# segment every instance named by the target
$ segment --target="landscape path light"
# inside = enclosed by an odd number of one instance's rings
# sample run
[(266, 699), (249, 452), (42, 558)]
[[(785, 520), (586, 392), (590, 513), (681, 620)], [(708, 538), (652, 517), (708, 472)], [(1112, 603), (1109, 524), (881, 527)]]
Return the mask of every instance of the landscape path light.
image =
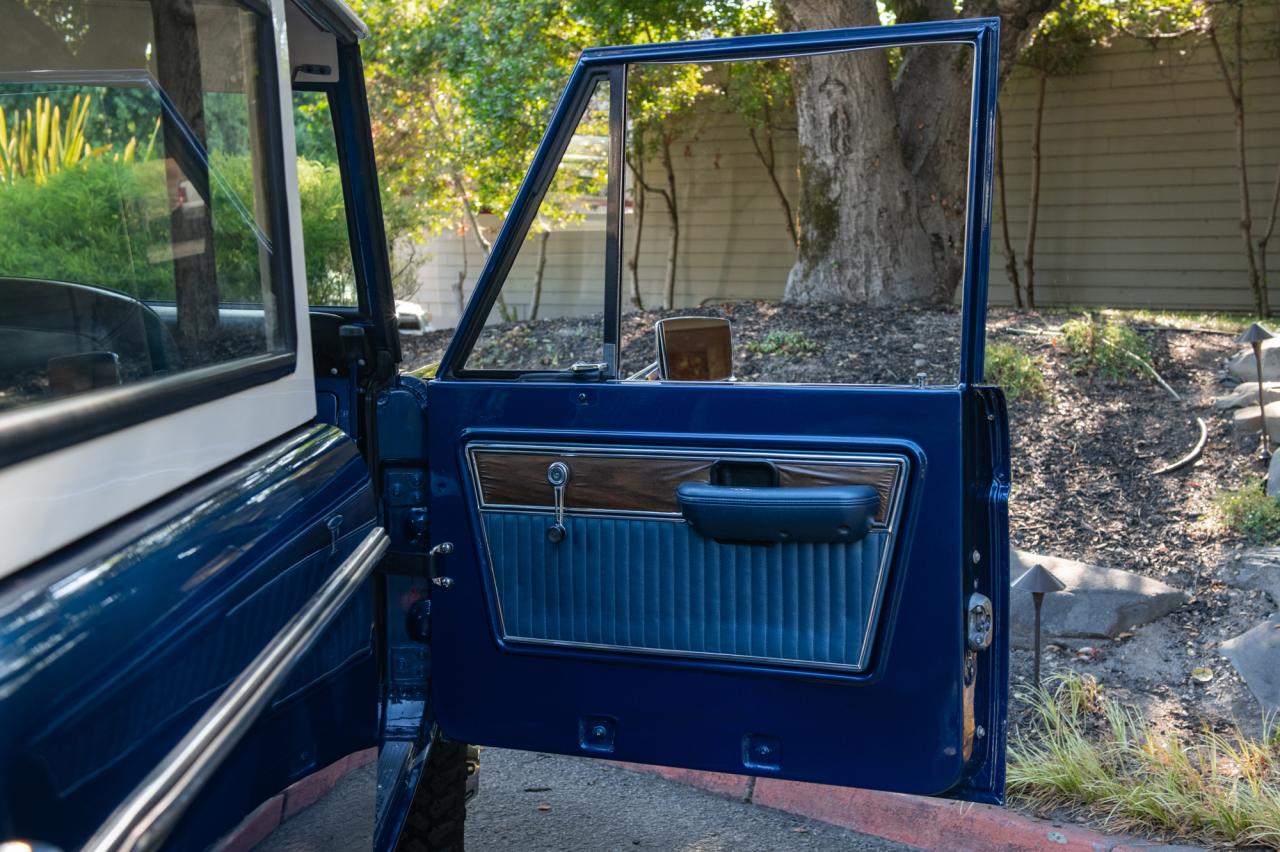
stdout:
[(1034, 612), (1034, 637), (1033, 678), (1034, 686), (1038, 690), (1041, 684), (1041, 610), (1045, 594), (1058, 592), (1065, 589), (1065, 584), (1041, 564), (1035, 563), (1011, 584), (1012, 588), (1030, 592), (1033, 598)]
[(1256, 369), (1256, 374), (1261, 427), (1262, 429), (1261, 458), (1264, 463), (1269, 464), (1272, 456), (1267, 419), (1263, 385), (1262, 356), (1261, 350), (1263, 341), (1273, 338), (1273, 334), (1258, 323), (1254, 323), (1242, 333), (1236, 342), (1250, 344), (1253, 351)]

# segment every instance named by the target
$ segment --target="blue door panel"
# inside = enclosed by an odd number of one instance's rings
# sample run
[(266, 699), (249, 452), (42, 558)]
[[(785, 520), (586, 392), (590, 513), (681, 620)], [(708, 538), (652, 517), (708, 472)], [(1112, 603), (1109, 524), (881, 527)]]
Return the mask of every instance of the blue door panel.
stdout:
[[(929, 794), (949, 791), (999, 757), (975, 744), (963, 721), (963, 611), (969, 580), (964, 528), (966, 509), (961, 442), (965, 390), (650, 383), (560, 384), (445, 380), (429, 384), (433, 468), (430, 512), (433, 541), (452, 540), (456, 551), (442, 564), (455, 586), (434, 593), (432, 678), (434, 715), (446, 735), (471, 742), (573, 754), (601, 753), (583, 734), (583, 723), (602, 718), (616, 730), (607, 756), (619, 759)], [(501, 596), (491, 579), (484, 528), (466, 460), (467, 443), (492, 440), (763, 452), (897, 453), (910, 459), (898, 541), (893, 548), (866, 671), (848, 672), (801, 664), (757, 663), (667, 654), (536, 645), (503, 638)], [(503, 543), (496, 560), (523, 553), (529, 609), (515, 617), (531, 631), (563, 631), (549, 596), (544, 545), (531, 528), (525, 537)], [(775, 742), (774, 765), (744, 758), (744, 743)], [(622, 567), (611, 559), (583, 559), (582, 566), (603, 576)], [(672, 559), (653, 553), (643, 560), (648, 572), (671, 571)], [(848, 629), (866, 617), (865, 605), (845, 611)], [(489, 518), (505, 535), (527, 521)], [(570, 529), (568, 540), (602, 534), (584, 526)], [(477, 642), (477, 625), (488, 625), (489, 642)], [(509, 563), (496, 568), (500, 578), (513, 570)], [(752, 637), (735, 634), (749, 648)]]
[(788, 543), (771, 546), (723, 543), (698, 535), (684, 522), (569, 516), (565, 540), (555, 545), (545, 537), (549, 521), (545, 513), (488, 512), (484, 524), (499, 606), (501, 634), (506, 641), (529, 641), (682, 656), (705, 656), (852, 669), (860, 668), (866, 633), (874, 620), (882, 557), (890, 538), (887, 532), (872, 532), (856, 544)]
[[(477, 282), (474, 294), (428, 393), (429, 545), (454, 545), (438, 568), (453, 584), (431, 589), (430, 710), (445, 735), (475, 743), (996, 802), (1003, 801), (1006, 702), (1007, 422), (999, 393), (982, 387), (999, 24), (990, 18), (599, 49), (584, 52)], [(593, 87), (606, 75), (621, 90), (628, 63), (761, 59), (928, 42), (964, 42), (974, 46), (960, 364), (957, 386), (926, 388), (616, 381), (611, 357), (598, 374), (469, 372), (465, 367)], [(592, 506), (564, 518), (568, 536), (554, 553), (537, 534), (547, 512), (526, 487), (486, 504), (488, 484), (469, 462), (467, 446), (481, 442), (551, 448), (555, 459), (584, 446), (725, 454), (894, 454), (907, 460), (900, 515), (887, 539), (884, 584), (867, 602), (866, 552), (835, 565), (829, 549), (758, 554), (766, 545), (717, 545), (637, 517), (587, 518)], [(604, 353), (620, 345), (622, 204), (612, 203), (606, 239)], [(973, 594), (990, 598), (995, 616), (989, 647), (966, 639), (966, 613)], [(866, 659), (849, 666), (848, 634), (871, 626)], [(611, 112), (611, 143), (623, 145), (625, 98), (617, 97)], [(613, 147), (613, 187), (621, 187), (621, 157)], [(529, 464), (504, 469), (542, 477)], [(812, 600), (800, 594), (802, 576), (815, 591)], [(796, 592), (788, 597), (787, 574), (796, 577)], [(708, 576), (709, 559), (723, 566)]]
[[(377, 510), (365, 466), (352, 441), (334, 427), (318, 426), (304, 430), (0, 584), (0, 766), (0, 825), (8, 836), (28, 836), (70, 848), (84, 841), (311, 595), (372, 526)], [(253, 733), (231, 758), (250, 753), (258, 771), (239, 780), (240, 791), (256, 806), (309, 767), (322, 766), (328, 749), (370, 746), (376, 735), (376, 669), (372, 652), (373, 592), (353, 599), (298, 667), (254, 732), (289, 718), (294, 735), (250, 744)], [(219, 818), (200, 817), (203, 799), (185, 824), (213, 834), (181, 830), (170, 839), (171, 848), (201, 848), (244, 815), (228, 802), (213, 802), (208, 810)], [(322, 712), (341, 718), (351, 731), (337, 736)]]

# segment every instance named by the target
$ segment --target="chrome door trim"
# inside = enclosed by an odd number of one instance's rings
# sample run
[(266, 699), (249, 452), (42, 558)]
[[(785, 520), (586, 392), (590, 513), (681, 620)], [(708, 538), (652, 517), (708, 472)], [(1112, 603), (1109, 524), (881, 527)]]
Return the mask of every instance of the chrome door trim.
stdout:
[[(846, 451), (824, 452), (801, 450), (712, 449), (647, 447), (573, 443), (519, 442), (478, 440), (470, 442), (466, 447), (467, 469), (475, 493), (473, 503), (479, 511), (511, 511), (554, 515), (554, 505), (528, 505), (487, 502), (481, 488), (476, 453), (493, 452), (508, 454), (553, 454), (566, 457), (689, 459), (693, 460), (729, 458), (812, 462), (853, 467), (881, 467), (894, 469), (895, 474), (884, 522), (873, 521), (872, 530), (895, 532), (908, 470), (908, 458), (900, 453)], [(596, 516), (685, 522), (682, 513), (647, 510), (575, 507), (566, 504), (564, 514), (585, 517)]]
[[(497, 631), (502, 642), (517, 646), (583, 650), (696, 661), (713, 660), (751, 665), (779, 666), (793, 672), (830, 671), (853, 675), (863, 674), (868, 668), (874, 638), (885, 603), (888, 573), (897, 544), (898, 525), (903, 507), (910, 464), (906, 454), (884, 452), (783, 450), (759, 450), (643, 447), (576, 443), (522, 442), (478, 440), (467, 444), (465, 452), (474, 508), (487, 579), (496, 609)], [(554, 453), (565, 457), (590, 456), (685, 458), (721, 457), (779, 459), (897, 468), (888, 511), (883, 524), (874, 526), (870, 534), (887, 536), (878, 564), (868, 623), (859, 641), (856, 663), (823, 663), (711, 652), (701, 652), (523, 637), (508, 632), (485, 517), (493, 512), (553, 514), (554, 507), (485, 503), (475, 456), (482, 451), (540, 454)], [(680, 513), (626, 510), (564, 508), (565, 515), (598, 516), (687, 523)]]
[(390, 541), (383, 527), (372, 528), (352, 553), (338, 566), (307, 604), (299, 610), (216, 700), (192, 728), (109, 817), (83, 848), (84, 852), (117, 852), (158, 849), (212, 775), (256, 720), (297, 663), (368, 576), (387, 548)]

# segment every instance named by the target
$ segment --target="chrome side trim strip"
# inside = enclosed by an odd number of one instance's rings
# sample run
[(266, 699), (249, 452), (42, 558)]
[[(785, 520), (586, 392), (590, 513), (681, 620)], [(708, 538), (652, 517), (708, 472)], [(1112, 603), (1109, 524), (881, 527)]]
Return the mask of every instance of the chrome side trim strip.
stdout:
[(83, 847), (84, 852), (119, 852), (158, 849), (212, 775), (256, 720), (297, 663), (368, 576), (387, 548), (390, 540), (383, 528), (377, 526), (367, 534), (352, 553), (337, 567), (303, 609), (299, 610), (219, 697), (180, 742), (130, 794)]

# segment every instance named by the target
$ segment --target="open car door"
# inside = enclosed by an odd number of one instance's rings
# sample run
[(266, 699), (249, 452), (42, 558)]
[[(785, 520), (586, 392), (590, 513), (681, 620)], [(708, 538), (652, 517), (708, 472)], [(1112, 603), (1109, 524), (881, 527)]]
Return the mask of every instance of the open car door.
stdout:
[[(470, 743), (994, 802), (1003, 799), (1007, 672), (1007, 420), (1000, 391), (982, 385), (998, 29), (995, 19), (785, 34), (585, 51), (575, 70), (428, 394), (430, 544), (437, 549), (430, 626), (430, 710), (444, 735)], [(623, 285), (642, 147), (638, 89), (694, 66), (709, 93), (744, 63), (817, 63), (878, 52), (887, 69), (934, 48), (955, 53), (935, 73), (964, 76), (970, 118), (957, 143), (969, 166), (955, 199), (955, 254), (957, 310), (953, 373), (874, 385), (864, 378), (824, 384), (673, 379), (671, 370), (630, 370)], [(587, 338), (579, 363), (504, 360), (518, 341), (551, 345), (512, 320), (515, 280), (531, 266), (546, 203), (566, 176), (582, 184), (570, 192), (574, 234), (598, 251), (600, 273), (578, 289)], [(607, 167), (607, 188), (589, 187), (583, 171), (591, 156)], [(854, 146), (840, 166), (873, 174), (885, 164), (860, 160)], [(831, 133), (871, 131), (833, 112)], [(887, 235), (840, 231), (831, 240), (858, 240)], [(688, 132), (709, 139), (710, 118)]]

